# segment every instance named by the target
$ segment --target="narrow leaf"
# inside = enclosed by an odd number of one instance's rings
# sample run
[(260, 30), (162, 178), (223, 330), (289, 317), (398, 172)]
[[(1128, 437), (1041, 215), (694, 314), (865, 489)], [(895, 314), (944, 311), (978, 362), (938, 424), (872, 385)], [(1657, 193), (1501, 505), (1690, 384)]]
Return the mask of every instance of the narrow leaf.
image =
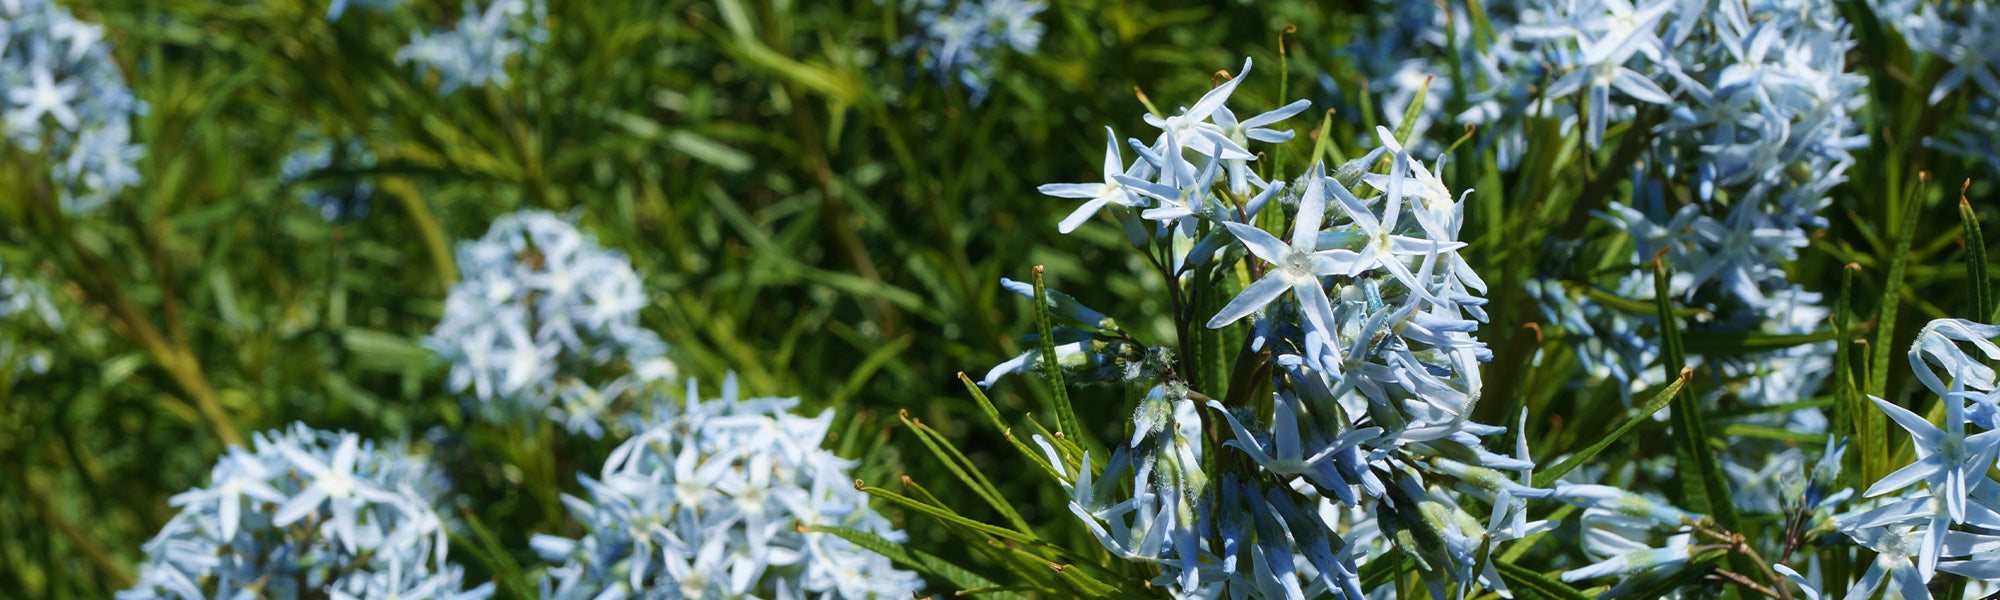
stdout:
[(1958, 210), (1961, 218), (1965, 245), (1969, 292), (1971, 298), (1973, 319), (1988, 318), (1987, 322), (1993, 322), (1990, 318), (1995, 308), (1987, 266), (1987, 259), (1983, 237), (1977, 214), (1963, 194), (1963, 189)]
[(946, 522), (965, 527), (992, 536), (1024, 543), (1035, 543), (1039, 541), (1035, 536), (973, 520), (960, 515), (947, 508), (922, 502), (882, 488), (862, 485), (856, 485), (857, 489), (873, 496), (884, 499), (906, 508), (927, 514)]
[(499, 585), (515, 598), (531, 598), (536, 597), (520, 566), (494, 533), (468, 508), (461, 511), (466, 524), (473, 534), (473, 540), (467, 540), (455, 533), (449, 536), (472, 551), (494, 575)]
[(1747, 354), (1773, 351), (1823, 342), (1835, 338), (1831, 329), (1809, 333), (1797, 334), (1773, 334), (1758, 332), (1719, 333), (1705, 332), (1683, 332), (1683, 352), (1704, 355), (1727, 354)]
[[(949, 582), (963, 590), (992, 589), (997, 587), (993, 581), (969, 570), (932, 555), (906, 547), (866, 531), (842, 527), (801, 525), (800, 530), (804, 532), (826, 533), (841, 538), (862, 548), (891, 559), (897, 563)], [(995, 594), (1000, 597), (1012, 597), (1012, 594)]]
[(1347, 161), (1337, 145), (1331, 138), (1331, 130), (1333, 110), (1329, 109), (1324, 114), (1318, 129), (1313, 154), (1313, 162), (1325, 164), (1324, 161), (1330, 156), (1332, 160), (1331, 164), (1341, 164)]
[(1898, 314), (1911, 246), (1918, 224), (1918, 209), (1922, 202), (1918, 197), (1905, 198), (1902, 228), (1897, 234), (1883, 293), (1870, 365), (1869, 394), (1879, 397), (1886, 396), (1889, 370), (1894, 362), (1891, 358)]
[(902, 411), (899, 416), (902, 421), (934, 455), (941, 462), (963, 483), (1004, 516), (1016, 530), (1027, 532), (1030, 528), (989, 479), (972, 464), (969, 459), (938, 432), (908, 415), (907, 411)]
[[(1876, 322), (1876, 336), (1872, 344), (1867, 383), (1868, 394), (1877, 397), (1886, 397), (1890, 370), (1893, 364), (1892, 351), (1906, 270), (1913, 238), (1918, 227), (1918, 209), (1922, 203), (1914, 194), (1904, 198), (1904, 210), (1892, 253), (1881, 304)], [(1865, 466), (1872, 463), (1883, 469), (1889, 464), (1888, 445), (1878, 441), (1868, 458), (1864, 458), (1863, 484), (1869, 484), (1887, 474), (1886, 470), (1869, 470)], [(1869, 410), (1862, 413), (1869, 420), (1868, 427), (1882, 429), (1877, 424), (1886, 425), (1886, 419), (1879, 411)]]
[(1427, 76), (1425, 81), (1420, 87), (1404, 113), (1394, 134), (1399, 144), (1409, 145), (1412, 132), (1417, 121), (1422, 112), (1424, 100), (1431, 82), (1431, 78)]
[(1657, 600), (1665, 597), (1710, 572), (1713, 566), (1729, 553), (1725, 550), (1713, 550), (1694, 557), (1675, 574), (1661, 579), (1650, 586), (1641, 587), (1629, 597), (1635, 600)]
[(961, 372), (959, 376), (962, 382), (978, 402), (982, 410), (993, 424), (996, 430), (1001, 431), (1011, 444), (1032, 464), (1036, 466), (1053, 479), (1063, 482), (1063, 478), (1040, 454), (1013, 435), (1010, 428), (1002, 421), (997, 410), (976, 383), (971, 380), (968, 376)]
[(1678, 395), (1692, 376), (1692, 370), (1683, 368), (1678, 378), (1645, 404), (1638, 412), (1614, 429), (1607, 435), (1555, 465), (1534, 475), (1533, 486), (1540, 488), (1547, 487), (1600, 453), (1639, 425), (1650, 421), (1652, 415), (1664, 407)]
[[(1713, 447), (1706, 432), (1698, 397), (1684, 389), (1688, 386), (1683, 384), (1683, 390), (1673, 395), (1671, 435), (1677, 456), (1677, 471), (1686, 508), (1712, 516), (1723, 528), (1734, 531), (1736, 527), (1727, 481), (1716, 462)], [(1668, 377), (1679, 378), (1688, 372), (1679, 330), (1679, 321), (1673, 317), (1670, 275), (1662, 260), (1655, 258), (1654, 265), (1655, 298)]]
[(1875, 465), (1882, 443), (1880, 426), (1871, 426), (1874, 409), (1866, 404), (1855, 379), (1853, 358), (1850, 350), (1855, 340), (1850, 298), (1852, 293), (1854, 273), (1860, 269), (1858, 265), (1850, 263), (1843, 270), (1841, 287), (1832, 314), (1836, 336), (1836, 350), (1833, 390), (1836, 398), (1835, 413), (1835, 431), (1851, 431), (1856, 443), (1856, 452), (1848, 453), (1848, 467), (1857, 467), (1864, 480), (1872, 480), (1866, 474), (1879, 472), (1880, 466)]
[(1050, 564), (1050, 568), (1057, 572), (1060, 577), (1073, 588), (1083, 593), (1086, 597), (1097, 598), (1120, 596), (1119, 589), (1093, 577), (1074, 565), (1062, 565)]
[(1038, 265), (1033, 268), (1032, 277), (1036, 318), (1041, 348), (1040, 357), (1045, 370), (1044, 376), (1055, 399), (1058, 429), (1067, 436), (1077, 436), (1082, 434), (1083, 430), (1078, 423), (1068, 396), (1067, 389), (1056, 352), (1055, 338), (1052, 332), (1053, 320), (1044, 280), (1044, 266)]
[(1539, 598), (1549, 600), (1593, 600), (1592, 598), (1555, 578), (1505, 561), (1494, 561), (1494, 566), (1509, 588), (1517, 593), (1529, 592), (1531, 598)]

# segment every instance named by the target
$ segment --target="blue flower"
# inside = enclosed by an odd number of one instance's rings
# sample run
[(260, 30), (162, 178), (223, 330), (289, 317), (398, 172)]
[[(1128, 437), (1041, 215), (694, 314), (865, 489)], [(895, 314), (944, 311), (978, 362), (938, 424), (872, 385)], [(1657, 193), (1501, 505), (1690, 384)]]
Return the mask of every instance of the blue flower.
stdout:
[(975, 103), (982, 101), (989, 93), (995, 62), (1000, 59), (1000, 49), (1004, 47), (1020, 54), (1033, 55), (1039, 45), (1044, 27), (1034, 18), (1047, 7), (1040, 0), (966, 0), (950, 4), (936, 0), (920, 0), (904, 3), (906, 11), (915, 4), (914, 19), (922, 31), (912, 34), (899, 45), (899, 52), (922, 52), (923, 64), (940, 83), (955, 80), (969, 90)]
[(1059, 223), (1058, 230), (1065, 235), (1072, 232), (1091, 216), (1108, 204), (1133, 207), (1142, 205), (1145, 201), (1118, 181), (1119, 176), (1145, 178), (1151, 167), (1143, 161), (1138, 161), (1129, 169), (1124, 165), (1115, 132), (1106, 127), (1107, 141), (1101, 184), (1069, 183), (1043, 184), (1037, 188), (1043, 194), (1055, 197), (1085, 199), (1084, 203)]
[(1920, 481), (1925, 481), (1934, 494), (1940, 497), (1952, 522), (1964, 522), (1969, 489), (1975, 480), (1982, 479), (1995, 462), (1996, 453), (2000, 453), (2000, 429), (1968, 436), (1964, 430), (1965, 423), (1963, 403), (1955, 399), (1946, 399), (1946, 427), (1941, 430), (1913, 412), (1870, 395), (1871, 400), (1891, 419), (1910, 433), (1918, 459), (1875, 482), (1863, 495), (1871, 497), (1898, 490)]
[[(1438, 177), (1385, 129), (1377, 129), (1381, 146), (1334, 170), (1316, 163), (1289, 186), (1234, 172), (1254, 159), (1249, 144), (1282, 142), (1291, 136), (1259, 128), (1305, 108), (1300, 101), (1242, 121), (1225, 104), (1252, 66), (1247, 60), (1243, 72), (1173, 116), (1146, 118), (1162, 132), (1156, 142), (1127, 141), (1148, 168), (1125, 173), (1114, 148), (1105, 170), (1122, 194), (1115, 209), (1136, 248), (1169, 254), (1160, 264), (1177, 287), (1238, 277), (1238, 264), (1260, 274), (1206, 322), (1213, 329), (1249, 321), (1250, 349), (1271, 354), (1269, 409), (1230, 405), (1205, 395), (1171, 368), (1126, 368), (1118, 381), (1147, 386), (1131, 417), (1128, 439), (1116, 447), (1100, 472), (1086, 460), (1071, 473), (1054, 448), (1038, 438), (1072, 498), (1070, 509), (1113, 556), (1159, 567), (1154, 583), (1187, 596), (1297, 598), (1330, 592), (1360, 597), (1356, 558), (1392, 545), (1417, 555), (1438, 597), (1451, 584), (1463, 595), (1475, 585), (1504, 589), (1486, 554), (1499, 542), (1530, 535), (1546, 525), (1526, 522), (1524, 500), (1550, 494), (1529, 484), (1525, 445), (1512, 457), (1485, 451), (1482, 438), (1507, 431), (1467, 420), (1480, 388), (1477, 363), (1492, 355), (1476, 337), (1486, 285), (1459, 254), (1464, 205)], [(1139, 345), (1129, 334), (1052, 296), (1057, 313), (1079, 313), (1054, 330), (1060, 362), (1145, 364), (1169, 352), (1121, 353)], [(1251, 224), (1271, 201), (1295, 206), (1286, 240)], [(1371, 513), (1341, 530), (1323, 515), (1333, 501)], [(1108, 186), (1046, 187), (1107, 205)], [(1204, 434), (1204, 409), (1219, 412), (1229, 429)], [(1034, 351), (996, 368), (995, 373), (1027, 371)], [(1479, 504), (1454, 499), (1448, 490), (1469, 491)], [(1385, 157), (1387, 173), (1369, 172)]]
[(564, 504), (586, 533), (580, 540), (539, 534), (530, 543), (544, 559), (555, 563), (542, 582), (544, 599), (586, 599), (662, 593), (667, 597), (795, 597), (881, 599), (910, 597), (922, 584), (914, 574), (894, 568), (888, 559), (826, 533), (802, 533), (798, 526), (834, 526), (862, 530), (901, 543), (905, 536), (871, 508), (847, 472), (856, 464), (820, 448), (833, 418), (831, 410), (809, 418), (788, 413), (797, 400), (775, 398), (741, 399), (734, 375), (724, 381), (719, 399), (704, 401), (691, 380), (684, 408), (659, 411), (676, 415), (653, 423), (609, 453), (599, 477), (579, 476), (589, 497), (564, 496)]
[(569, 430), (595, 437), (604, 434), (604, 425), (620, 422), (619, 408), (647, 407), (655, 389), (677, 374), (658, 335), (640, 325), (638, 312), (648, 304), (641, 279), (624, 255), (601, 247), (564, 217), (540, 211), (524, 211), (497, 219), (484, 238), (460, 243), (457, 256), (464, 275), (446, 297), (444, 318), (423, 343), (451, 364), (446, 387), (464, 395), (482, 417), (501, 424), (545, 415), (563, 423)]
[(351, 433), (324, 432), (296, 423), (287, 430), (259, 433), (253, 440), (254, 450), (233, 446), (215, 463), (209, 487), (191, 489), (168, 500), (181, 511), (147, 544), (136, 587), (117, 593), (121, 600), (180, 598), (301, 597), (320, 591), (338, 598), (417, 597), (480, 600), (494, 592), (491, 582), (466, 590), (461, 568), (447, 561), (447, 531), (435, 507), (443, 491), (440, 479), (421, 458), (378, 448)]
[(507, 63), (510, 58), (528, 51), (545, 37), (546, 6), (539, 0), (494, 0), (482, 11), (469, 1), (464, 5), (463, 14), (456, 28), (416, 34), (396, 55), (398, 64), (415, 63), (419, 76), (435, 70), (439, 77), (439, 94), (449, 94), (461, 88), (494, 85), (501, 87), (508, 86)]
[(147, 109), (128, 87), (100, 27), (75, 20), (67, 10), (49, 0), (16, 0), (0, 3), (0, 115), (7, 143), (44, 157), (64, 210), (74, 213), (89, 213), (141, 180), (136, 165), (144, 149), (131, 142), (131, 119)]
[[(1291, 291), (1314, 330), (1328, 335), (1333, 329), (1333, 317), (1331, 304), (1319, 280), (1322, 275), (1348, 274), (1357, 256), (1353, 251), (1339, 249), (1322, 251), (1318, 249), (1320, 225), (1325, 211), (1325, 189), (1329, 181), (1316, 166), (1305, 175), (1307, 182), (1301, 196), (1290, 243), (1285, 244), (1257, 227), (1234, 222), (1223, 222), (1224, 226), (1252, 253), (1273, 267), (1264, 277), (1246, 287), (1241, 293), (1206, 323), (1212, 329), (1228, 325), (1267, 305), (1285, 291)], [(1330, 183), (1344, 199), (1352, 196), (1336, 181)]]

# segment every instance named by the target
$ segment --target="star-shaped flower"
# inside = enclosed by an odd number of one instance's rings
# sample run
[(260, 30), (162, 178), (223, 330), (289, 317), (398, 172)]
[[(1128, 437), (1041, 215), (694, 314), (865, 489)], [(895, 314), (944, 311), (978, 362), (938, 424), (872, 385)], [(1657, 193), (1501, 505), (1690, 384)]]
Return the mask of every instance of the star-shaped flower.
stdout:
[[(1294, 293), (1313, 329), (1331, 332), (1333, 319), (1330, 301), (1319, 281), (1320, 276), (1340, 273), (1356, 253), (1346, 250), (1318, 251), (1318, 232), (1324, 215), (1326, 179), (1321, 168), (1317, 165), (1307, 173), (1308, 184), (1301, 197), (1290, 244), (1283, 243), (1263, 230), (1242, 223), (1224, 222), (1224, 226), (1241, 241), (1250, 252), (1274, 266), (1265, 276), (1247, 287), (1206, 324), (1210, 329), (1221, 328), (1267, 305), (1288, 289)], [(1344, 195), (1347, 191), (1336, 182), (1332, 186)]]
[[(1119, 176), (1143, 177), (1142, 173), (1126, 171), (1115, 134), (1110, 127), (1106, 127), (1107, 137), (1102, 183), (1057, 183), (1040, 185), (1037, 190), (1043, 194), (1056, 197), (1083, 199), (1086, 201), (1060, 222), (1057, 229), (1064, 234), (1071, 233), (1086, 220), (1107, 204), (1115, 203), (1123, 206), (1134, 207), (1145, 205), (1145, 201), (1118, 181)], [(1132, 170), (1137, 171), (1142, 168), (1135, 163)]]
[(1946, 428), (1942, 430), (1915, 413), (1871, 395), (1871, 400), (1895, 422), (1910, 432), (1918, 460), (1880, 479), (1863, 494), (1867, 497), (1874, 497), (1906, 487), (1920, 480), (1925, 481), (1934, 495), (1941, 496), (1953, 523), (1965, 523), (1967, 499), (1971, 482), (1983, 476), (1995, 462), (1996, 450), (2000, 450), (2000, 429), (1967, 436), (1964, 430), (1965, 420), (1963, 402), (1946, 401)]

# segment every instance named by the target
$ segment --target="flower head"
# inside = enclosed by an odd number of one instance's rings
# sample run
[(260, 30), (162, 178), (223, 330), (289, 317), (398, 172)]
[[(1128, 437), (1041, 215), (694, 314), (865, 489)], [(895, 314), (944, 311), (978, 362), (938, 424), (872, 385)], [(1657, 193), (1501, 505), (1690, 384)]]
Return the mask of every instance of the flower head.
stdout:
[(887, 559), (828, 533), (805, 533), (800, 527), (844, 527), (902, 542), (903, 534), (871, 509), (847, 472), (855, 463), (820, 448), (832, 419), (831, 411), (809, 418), (788, 413), (797, 400), (776, 398), (740, 399), (734, 375), (723, 383), (721, 398), (704, 401), (690, 381), (686, 404), (674, 417), (656, 422), (611, 451), (598, 477), (580, 476), (589, 497), (565, 496), (564, 502), (587, 533), (580, 540), (538, 534), (531, 543), (545, 559), (557, 563), (543, 582), (543, 597), (560, 599), (617, 597), (663, 590), (670, 597), (786, 597), (794, 593), (826, 598), (884, 599), (909, 597), (922, 583), (911, 573), (895, 569)]
[(168, 500), (181, 511), (147, 544), (136, 587), (118, 593), (120, 600), (160, 598), (229, 598), (251, 593), (271, 597), (300, 597), (319, 591), (337, 598), (424, 597), (479, 600), (493, 593), (491, 582), (466, 590), (461, 568), (447, 561), (447, 531), (436, 509), (443, 483), (423, 459), (376, 447), (353, 434), (321, 431), (296, 423), (289, 429), (257, 434), (251, 450), (232, 445), (216, 463), (208, 487), (191, 489)]
[(451, 363), (448, 388), (467, 395), (483, 417), (500, 422), (546, 415), (592, 437), (604, 434), (604, 425), (617, 421), (612, 405), (647, 407), (652, 389), (675, 374), (659, 336), (639, 325), (639, 311), (647, 304), (642, 282), (623, 254), (602, 248), (566, 218), (546, 212), (526, 211), (497, 219), (484, 238), (460, 243), (458, 253), (463, 279), (448, 293), (444, 318), (423, 343)]

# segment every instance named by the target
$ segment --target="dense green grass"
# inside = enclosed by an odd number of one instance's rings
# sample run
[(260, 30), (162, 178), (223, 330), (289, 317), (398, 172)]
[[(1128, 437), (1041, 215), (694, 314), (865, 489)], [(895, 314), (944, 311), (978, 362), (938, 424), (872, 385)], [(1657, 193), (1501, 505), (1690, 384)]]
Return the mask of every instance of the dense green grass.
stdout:
[[(529, 207), (571, 212), (605, 245), (629, 254), (654, 300), (642, 318), (668, 341), (683, 372), (712, 383), (733, 370), (753, 394), (802, 396), (806, 408), (838, 408), (836, 452), (864, 461), (856, 477), (889, 488), (906, 474), (983, 520), (999, 520), (958, 488), (897, 420), (903, 412), (952, 438), (1013, 497), (1049, 540), (1082, 540), (1050, 485), (1024, 470), (957, 380), (1014, 355), (1033, 328), (1029, 303), (997, 288), (1046, 264), (1051, 282), (1141, 331), (1166, 332), (1161, 283), (1119, 251), (1119, 232), (1099, 221), (1066, 238), (1053, 225), (1074, 205), (1035, 194), (1035, 184), (1095, 178), (1105, 124), (1128, 136), (1146, 129), (1135, 87), (1164, 107), (1188, 102), (1248, 54), (1265, 74), (1247, 83), (1232, 104), (1269, 107), (1302, 96), (1317, 106), (1289, 124), (1304, 134), (1326, 117), (1325, 73), (1347, 90), (1363, 89), (1339, 53), (1367, 3), (1269, 6), (1108, 1), (1056, 4), (1040, 18), (1050, 29), (1037, 55), (1005, 58), (991, 97), (974, 105), (961, 88), (940, 86), (888, 49), (909, 30), (890, 2), (550, 2), (550, 42), (512, 67), (513, 86), (441, 96), (392, 58), (410, 31), (454, 20), (460, 8), (444, 2), (327, 23), (321, 3), (107, 2), (70, 3), (79, 18), (103, 24), (130, 82), (151, 110), (136, 122), (145, 182), (93, 216), (62, 215), (36, 179), (43, 158), (9, 147), (0, 170), (0, 266), (51, 288), (66, 325), (0, 322), (0, 340), (53, 357), (49, 373), (0, 380), (0, 597), (101, 598), (129, 584), (141, 546), (173, 513), (165, 498), (200, 484), (223, 445), (294, 420), (469, 454), (441, 457), (463, 493), (457, 502), (496, 530), (514, 560), (529, 561), (526, 536), (568, 528), (556, 499), (615, 442), (469, 424), (419, 339), (436, 323), (454, 270), (451, 244), (481, 234), (494, 216)], [(1851, 5), (1860, 38), (1886, 60), (1859, 60), (1877, 98), (1863, 117), (1870, 139), (1793, 279), (1834, 299), (1851, 271), (1847, 332), (1859, 385), (1895, 396), (1910, 386), (1899, 353), (1924, 319), (1974, 315), (1958, 213), (1961, 182), (1969, 179), (1972, 214), (1994, 229), (1991, 174), (1914, 142), (1958, 107), (1926, 111), (1921, 101), (1941, 71), (1885, 41)], [(1587, 446), (1624, 409), (1611, 389), (1585, 380), (1557, 342), (1540, 338), (1522, 282), (1547, 262), (1551, 236), (1588, 240), (1586, 255), (1628, 247), (1582, 215), (1628, 190), (1601, 179), (1617, 149), (1583, 155), (1570, 137), (1571, 158), (1533, 176), (1503, 176), (1463, 145), (1444, 175), (1457, 188), (1472, 187), (1466, 253), (1493, 285), (1493, 319), (1479, 333), (1495, 350), (1479, 419), (1508, 423), (1506, 407), (1527, 405), (1537, 458)], [(374, 169), (318, 174), (377, 182), (373, 213), (361, 222), (331, 226), (295, 200), (277, 173), (293, 136), (309, 128), (361, 138), (381, 160)], [(1122, 434), (1131, 404), (1119, 389), (1073, 390), (1079, 420), (1101, 439)], [(1016, 379), (992, 390), (1003, 412), (1051, 418), (1045, 391)], [(933, 521), (910, 516), (911, 545), (960, 561), (972, 558)], [(1334, 113), (1330, 140), (1350, 145), (1384, 119)], [(1609, 455), (1630, 456), (1667, 439), (1665, 427), (1646, 426)], [(495, 555), (472, 546), (454, 550), (479, 578), (492, 573)], [(1315, 142), (1303, 134), (1273, 158), (1301, 165)], [(1447, 124), (1431, 134), (1446, 145), (1463, 132)]]

